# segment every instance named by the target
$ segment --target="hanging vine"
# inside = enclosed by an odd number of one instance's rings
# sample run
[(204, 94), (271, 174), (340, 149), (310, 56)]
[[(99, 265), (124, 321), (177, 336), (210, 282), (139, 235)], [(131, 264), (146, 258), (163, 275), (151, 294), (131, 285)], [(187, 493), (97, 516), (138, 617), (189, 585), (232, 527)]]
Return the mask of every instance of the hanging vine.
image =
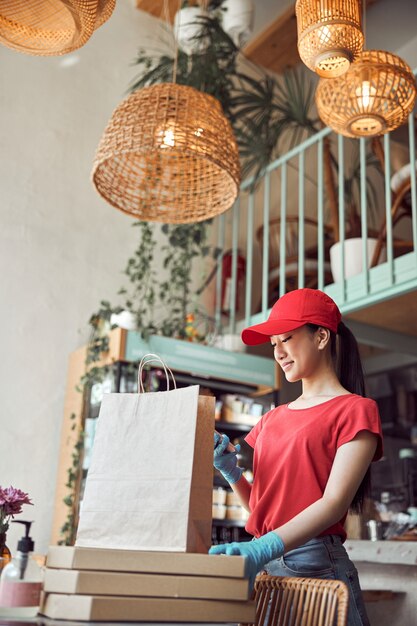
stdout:
[(73, 412), (68, 419), (72, 422), (70, 429), (72, 431), (78, 430), (71, 456), (71, 464), (67, 471), (67, 477), (65, 485), (68, 492), (62, 501), (67, 508), (66, 520), (60, 529), (60, 536), (59, 545), (74, 545), (78, 516), (77, 495), (80, 489), (82, 478), (82, 459), (84, 448), (85, 433), (84, 429), (88, 400), (93, 385), (104, 380), (110, 371), (110, 366), (99, 366), (98, 363), (109, 350), (109, 340), (108, 331), (110, 327), (110, 317), (112, 310), (108, 302), (103, 301), (98, 312), (91, 316), (89, 322), (91, 330), (86, 352), (85, 364), (86, 370), (76, 386), (77, 392), (81, 393), (83, 398), (82, 403), (83, 407), (81, 412), (82, 416), (81, 424), (77, 425), (76, 421), (77, 415)]

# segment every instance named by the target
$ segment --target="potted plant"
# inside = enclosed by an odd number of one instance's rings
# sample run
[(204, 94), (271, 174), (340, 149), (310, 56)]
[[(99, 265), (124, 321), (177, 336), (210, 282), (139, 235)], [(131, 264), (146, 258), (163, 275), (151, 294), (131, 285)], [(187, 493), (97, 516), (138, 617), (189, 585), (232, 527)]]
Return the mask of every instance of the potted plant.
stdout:
[(11, 554), (9, 549), (6, 544), (6, 533), (9, 528), (10, 522), (15, 515), (21, 513), (23, 504), (33, 504), (30, 500), (28, 494), (11, 486), (4, 488), (0, 486), (0, 573), (4, 566), (10, 562), (11, 558)]
[(240, 47), (246, 43), (250, 36), (253, 28), (254, 18), (254, 4), (253, 0), (223, 0), (222, 5), (222, 24), (223, 28), (232, 38), (236, 45)]
[(189, 2), (183, 1), (181, 7), (174, 16), (174, 34), (179, 47), (187, 54), (191, 54), (201, 52), (207, 44), (202, 37), (203, 25), (202, 21), (207, 15), (206, 9), (198, 5), (192, 7)]
[[(342, 268), (342, 243), (339, 239), (334, 242), (329, 251), (330, 257), (331, 271), (335, 282), (341, 281), (343, 277), (346, 279), (362, 272), (364, 268), (363, 247), (360, 211), (360, 162), (357, 141), (353, 145), (354, 152), (351, 158), (348, 171), (344, 178), (345, 228), (345, 235), (343, 243), (344, 255), (344, 272)], [(367, 266), (370, 267), (374, 252), (378, 241), (377, 234), (377, 225), (378, 215), (376, 209), (378, 205), (378, 197), (375, 185), (368, 172), (373, 171), (379, 176), (383, 176), (379, 161), (374, 153), (371, 151), (366, 154), (366, 168), (367, 172), (366, 187), (366, 197), (368, 213), (367, 252)], [(382, 254), (380, 262), (386, 259)]]

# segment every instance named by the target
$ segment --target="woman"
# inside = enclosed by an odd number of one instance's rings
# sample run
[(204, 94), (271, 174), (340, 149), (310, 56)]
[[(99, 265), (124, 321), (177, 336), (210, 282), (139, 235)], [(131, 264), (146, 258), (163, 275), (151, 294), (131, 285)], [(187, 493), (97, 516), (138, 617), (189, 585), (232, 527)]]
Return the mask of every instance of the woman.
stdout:
[(296, 400), (267, 412), (246, 437), (246, 441), (254, 448), (254, 475), (253, 486), (247, 482), (237, 464), (236, 452), (228, 452), (229, 437), (215, 434), (214, 464), (230, 484), (250, 515), (245, 529), (256, 537), (251, 541), (212, 546), (211, 554), (239, 554), (247, 557), (247, 569), (252, 586), (257, 573), (262, 570), (272, 575), (341, 579), (347, 584), (350, 596), (348, 626), (364, 626), (369, 624), (361, 594), (356, 570), (342, 545), (347, 536), (343, 526), (349, 508), (360, 511), (369, 483), (369, 465), (382, 456), (382, 438), (380, 420), (376, 403), (364, 397), (364, 379), (356, 340), (341, 320), (341, 315), (336, 303), (321, 290), (300, 289), (285, 294), (274, 305), (267, 321), (242, 331), (242, 341), (249, 346), (271, 341), (275, 359), (289, 382), (302, 381), (302, 393)]

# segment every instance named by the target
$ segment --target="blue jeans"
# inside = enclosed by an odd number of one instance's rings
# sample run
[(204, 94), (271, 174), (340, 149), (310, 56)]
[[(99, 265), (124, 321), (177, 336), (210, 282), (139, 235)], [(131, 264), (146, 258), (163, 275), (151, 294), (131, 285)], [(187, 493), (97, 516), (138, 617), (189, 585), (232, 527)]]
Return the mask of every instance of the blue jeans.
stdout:
[(269, 562), (264, 568), (268, 575), (294, 577), (307, 577), (325, 579), (335, 579), (343, 581), (347, 585), (349, 592), (349, 602), (347, 626), (370, 626), (369, 620), (367, 616), (361, 591), (356, 568), (349, 558), (340, 537), (336, 535), (313, 538), (305, 544), (287, 553), (282, 557)]

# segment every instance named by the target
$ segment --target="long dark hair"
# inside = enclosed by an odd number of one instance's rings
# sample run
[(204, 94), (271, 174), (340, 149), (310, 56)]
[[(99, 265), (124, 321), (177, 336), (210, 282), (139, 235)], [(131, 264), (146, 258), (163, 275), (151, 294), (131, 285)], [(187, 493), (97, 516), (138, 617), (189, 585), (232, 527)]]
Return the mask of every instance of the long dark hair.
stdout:
[[(343, 322), (339, 322), (338, 333), (330, 332), (330, 346), (331, 354), (337, 376), (342, 386), (352, 393), (365, 397), (365, 383), (363, 370), (358, 345), (354, 336), (347, 326)], [(354, 497), (350, 506), (350, 510), (355, 513), (362, 513), (365, 498), (370, 495), (371, 485), (370, 467), (369, 467)], [(320, 326), (313, 324), (307, 324), (308, 329), (314, 334)]]

